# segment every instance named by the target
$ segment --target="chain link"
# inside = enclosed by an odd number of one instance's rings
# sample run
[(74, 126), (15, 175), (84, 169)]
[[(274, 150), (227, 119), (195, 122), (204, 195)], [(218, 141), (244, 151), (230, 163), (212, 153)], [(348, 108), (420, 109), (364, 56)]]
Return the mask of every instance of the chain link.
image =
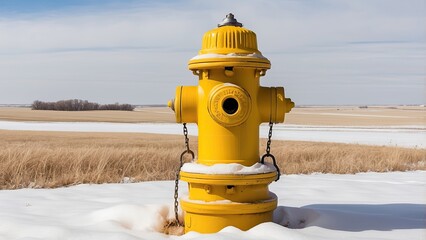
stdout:
[(194, 159), (194, 152), (190, 149), (189, 145), (188, 130), (186, 126), (186, 123), (183, 123), (183, 132), (185, 139), (185, 147), (186, 149), (181, 153), (180, 158), (180, 164), (178, 169), (176, 173), (175, 182), (174, 201), (174, 210), (176, 223), (178, 226), (182, 226), (182, 225), (179, 220), (178, 214), (179, 208), (179, 199), (178, 201), (179, 195), (178, 196), (179, 187), (180, 171), (183, 165), (184, 160), (183, 159), (185, 155), (186, 154), (190, 154), (192, 158), (193, 161)]
[(274, 167), (276, 168), (277, 172), (277, 177), (275, 181), (278, 181), (280, 178), (280, 174), (281, 176), (280, 170), (276, 162), (275, 156), (270, 153), (270, 148), (272, 136), (273, 124), (272, 122), (269, 122), (269, 128), (268, 139), (266, 148), (266, 152), (262, 157), (260, 162), (263, 164), (264, 164), (264, 159), (268, 157), (272, 159)]

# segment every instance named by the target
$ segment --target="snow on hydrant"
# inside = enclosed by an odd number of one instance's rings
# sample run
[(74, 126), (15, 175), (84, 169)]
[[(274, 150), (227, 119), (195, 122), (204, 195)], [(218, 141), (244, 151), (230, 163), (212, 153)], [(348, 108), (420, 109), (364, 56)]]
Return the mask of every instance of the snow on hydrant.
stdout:
[[(179, 199), (184, 213), (185, 232), (194, 231), (202, 233), (215, 233), (228, 226), (233, 226), (243, 230), (247, 230), (261, 223), (272, 221), (273, 212), (277, 206), (277, 196), (269, 191), (268, 185), (279, 178), (280, 173), (274, 157), (269, 151), (273, 124), (283, 122), (285, 115), (294, 107), (294, 103), (284, 95), (284, 87), (262, 87), (259, 83), (260, 77), (265, 75), (271, 65), (269, 60), (263, 56), (257, 47), (256, 33), (245, 28), (229, 13), (218, 27), (205, 33), (202, 42), (202, 47), (198, 55), (189, 61), (189, 68), (199, 79), (198, 86), (177, 86), (175, 98), (167, 104), (175, 111), (176, 122), (183, 123), (185, 136), (187, 132), (186, 123), (196, 123), (198, 127), (198, 156), (194, 163), (185, 163), (176, 177), (188, 182), (189, 194)], [(269, 123), (270, 129), (266, 153), (260, 159), (259, 150), (259, 127), (260, 123)], [(187, 153), (194, 155), (187, 143), (187, 149), (182, 154), (181, 159)], [(174, 196), (177, 199), (177, 188)], [(176, 199), (175, 206), (179, 205)]]

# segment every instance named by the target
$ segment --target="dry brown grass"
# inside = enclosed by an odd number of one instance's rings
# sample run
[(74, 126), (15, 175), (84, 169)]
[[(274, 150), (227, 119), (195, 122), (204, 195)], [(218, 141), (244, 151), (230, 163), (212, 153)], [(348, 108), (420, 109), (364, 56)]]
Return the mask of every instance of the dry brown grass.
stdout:
[(277, 142), (271, 147), (279, 160), (278, 164), (285, 174), (307, 174), (315, 172), (343, 174), (374, 171), (375, 172), (399, 171), (420, 170), (426, 170), (426, 149), (413, 149), (393, 147), (360, 145), (352, 144), (325, 143), (305, 142)]
[[(175, 172), (178, 166), (178, 159), (183, 147), (183, 136), (130, 133), (78, 133), (56, 132), (6, 131), (0, 130), (0, 189), (13, 189), (27, 187), (55, 187), (72, 185), (82, 183), (106, 183), (121, 182), (126, 176), (134, 181), (169, 180), (174, 178)], [(391, 147), (382, 147), (327, 143), (272, 141), (272, 152), (276, 157), (283, 173), (288, 174), (310, 173), (314, 172), (331, 173), (353, 173), (371, 171), (381, 172), (388, 171), (426, 170), (426, 149), (411, 149)], [(196, 138), (192, 137), (190, 142), (193, 149), (197, 149)], [(262, 152), (265, 147), (261, 145)]]
[(144, 108), (138, 108), (134, 111), (108, 111), (104, 110), (100, 111), (60, 111), (38, 110), (31, 110), (30, 108), (12, 107), (0, 107), (0, 120), (19, 121), (45, 121), (68, 122), (123, 122), (128, 123), (151, 122), (174, 122), (175, 119), (173, 111), (166, 107)]
[[(397, 107), (368, 107), (367, 109), (355, 107), (344, 106), (342, 107), (322, 107), (294, 108), (286, 117), (287, 124), (345, 126), (366, 126), (377, 125), (381, 126), (400, 125), (411, 125), (426, 126), (426, 109), (423, 107), (405, 107), (401, 106)], [(137, 108), (134, 112), (124, 111), (91, 111), (73, 112), (32, 110), (29, 108), (5, 107), (0, 107), (0, 120), (21, 121), (50, 121), (73, 122), (77, 121), (90, 122), (126, 122), (130, 123), (141, 122), (175, 122), (173, 111), (165, 107), (157, 107)]]
[(120, 182), (125, 177), (130, 177), (136, 181), (163, 180), (170, 179), (179, 163), (173, 160), (178, 159), (181, 149), (180, 140), (184, 137), (142, 134), (100, 133), (73, 133), (51, 132), (0, 131), (0, 146), (2, 146), (0, 150), (0, 188), (18, 188), (30, 186), (51, 187), (63, 186), (84, 183)]

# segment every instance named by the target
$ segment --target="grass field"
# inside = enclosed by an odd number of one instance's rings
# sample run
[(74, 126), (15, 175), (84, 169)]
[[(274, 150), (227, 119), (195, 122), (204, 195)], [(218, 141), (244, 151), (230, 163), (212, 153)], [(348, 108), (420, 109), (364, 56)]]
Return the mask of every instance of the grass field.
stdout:
[[(342, 107), (306, 107), (294, 108), (290, 113), (286, 115), (286, 124), (312, 125), (369, 126), (373, 125), (382, 126), (409, 125), (426, 126), (426, 111), (425, 107), (408, 107), (400, 106), (396, 107), (380, 106), (364, 108), (344, 106)], [(0, 107), (0, 120), (19, 121), (48, 121), (71, 122), (125, 122), (129, 123), (144, 122), (175, 122), (174, 113), (169, 109), (165, 107), (155, 107), (137, 108), (134, 112), (122, 111), (94, 111), (72, 112), (32, 110), (29, 108), (7, 107)]]
[[(98, 183), (128, 181), (173, 180), (178, 164), (178, 158), (183, 149), (183, 136), (130, 133), (89, 133), (14, 131), (0, 130), (0, 189), (13, 189), (27, 187), (55, 187), (86, 183)], [(304, 174), (316, 172), (327, 173), (353, 173), (371, 171), (381, 172), (390, 171), (426, 170), (426, 150), (389, 147), (382, 147), (329, 143), (273, 141), (272, 150), (283, 173), (288, 174)], [(408, 125), (425, 126), (425, 107), (306, 107), (293, 109), (291, 113), (286, 115), (286, 124), (344, 126), (387, 126)], [(134, 112), (120, 111), (91, 111), (81, 112), (35, 111), (28, 108), (0, 107), (0, 120), (19, 121), (101, 122), (174, 122), (174, 113), (166, 107), (137, 108)], [(197, 150), (196, 137), (191, 137), (191, 148)], [(259, 149), (263, 152), (265, 139)]]
[[(79, 133), (57, 132), (10, 131), (0, 130), (0, 189), (13, 189), (27, 187), (55, 187), (72, 185), (82, 183), (90, 183), (121, 182), (127, 179), (133, 181), (169, 180), (174, 178), (175, 172), (178, 167), (179, 156), (184, 148), (183, 136), (147, 134), (111, 133)], [(352, 173), (372, 171), (378, 172), (391, 171), (426, 170), (426, 150), (389, 147), (381, 147), (328, 143), (273, 141), (272, 150), (283, 173), (288, 174), (304, 174), (316, 172), (327, 173)], [(197, 150), (197, 138), (191, 137), (190, 143), (192, 149)], [(265, 139), (260, 147), (263, 153)]]

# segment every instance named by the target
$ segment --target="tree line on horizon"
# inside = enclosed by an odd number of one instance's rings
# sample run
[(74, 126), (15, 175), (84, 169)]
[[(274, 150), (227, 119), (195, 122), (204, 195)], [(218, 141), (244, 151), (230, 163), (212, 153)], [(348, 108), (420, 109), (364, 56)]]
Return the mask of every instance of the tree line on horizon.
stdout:
[(32, 110), (45, 110), (68, 111), (81, 111), (102, 110), (112, 110), (129, 111), (133, 111), (135, 108), (135, 106), (128, 104), (121, 104), (117, 103), (111, 104), (100, 104), (79, 99), (71, 99), (69, 100), (62, 100), (55, 102), (45, 102), (37, 100), (33, 102), (31, 106)]

